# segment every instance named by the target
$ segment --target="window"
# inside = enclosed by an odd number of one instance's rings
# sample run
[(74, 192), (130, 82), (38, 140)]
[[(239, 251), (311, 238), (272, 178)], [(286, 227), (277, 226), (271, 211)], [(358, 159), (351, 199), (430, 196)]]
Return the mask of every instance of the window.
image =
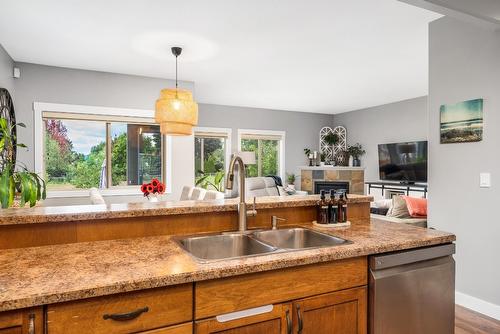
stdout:
[(217, 178), (218, 182), (216, 182), (217, 175), (223, 175), (229, 162), (228, 156), (230, 151), (230, 140), (231, 129), (203, 128), (197, 128), (195, 131), (194, 145), (195, 167), (195, 182), (200, 185), (208, 189), (224, 191), (224, 179)]
[[(43, 173), (46, 181), (48, 191), (71, 191), (87, 189), (93, 187), (104, 189), (110, 189), (118, 187), (136, 186), (156, 178), (163, 180), (165, 173), (164, 151), (165, 137), (160, 134), (160, 127), (147, 118), (119, 117), (102, 115), (74, 114), (51, 112), (42, 112), (43, 140)], [(139, 192), (139, 187), (134, 187), (134, 193)]]
[(247, 177), (275, 175), (282, 176), (284, 168), (284, 147), (285, 133), (281, 131), (244, 130), (239, 130), (239, 151), (251, 151), (255, 152), (256, 160), (256, 165), (247, 165)]

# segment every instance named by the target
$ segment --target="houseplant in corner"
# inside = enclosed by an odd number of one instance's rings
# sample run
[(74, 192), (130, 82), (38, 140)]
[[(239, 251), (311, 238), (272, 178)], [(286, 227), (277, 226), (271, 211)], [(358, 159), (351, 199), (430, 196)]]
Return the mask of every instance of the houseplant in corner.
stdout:
[(2, 208), (8, 208), (18, 203), (21, 208), (28, 202), (30, 207), (36, 206), (36, 202), (46, 198), (46, 185), (44, 180), (37, 174), (28, 170), (24, 164), (17, 163), (14, 153), (18, 147), (26, 148), (26, 145), (17, 142), (17, 138), (14, 130), (16, 126), (22, 127), (26, 127), (23, 123), (11, 124), (4, 118), (0, 118), (0, 152), (4, 152), (2, 156), (0, 175), (0, 200)]
[(349, 155), (353, 157), (353, 167), (360, 167), (361, 165), (360, 157), (364, 155), (367, 152), (361, 147), (363, 146), (359, 143), (354, 144), (356, 145), (349, 146), (347, 150), (349, 154)]

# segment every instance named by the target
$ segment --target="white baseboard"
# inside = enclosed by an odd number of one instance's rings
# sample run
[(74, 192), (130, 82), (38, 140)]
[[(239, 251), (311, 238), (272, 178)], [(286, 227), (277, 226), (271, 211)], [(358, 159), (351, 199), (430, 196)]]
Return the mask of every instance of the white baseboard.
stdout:
[(493, 318), (500, 320), (500, 306), (480, 299), (457, 291), (455, 293), (455, 303), (464, 307), (480, 313)]

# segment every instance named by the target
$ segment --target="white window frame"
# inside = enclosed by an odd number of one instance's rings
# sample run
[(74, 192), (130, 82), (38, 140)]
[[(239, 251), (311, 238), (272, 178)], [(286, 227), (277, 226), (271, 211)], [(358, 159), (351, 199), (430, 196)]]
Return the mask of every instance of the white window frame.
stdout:
[[(204, 127), (195, 127), (193, 130), (193, 136), (196, 137), (196, 133), (212, 133), (216, 134), (223, 135), (228, 139), (226, 139), (225, 148), (225, 168), (224, 172), (226, 172), (228, 169), (231, 157), (231, 150), (232, 144), (231, 146), (232, 136), (232, 129), (230, 128), (205, 127)], [(194, 158), (195, 151), (194, 146), (193, 149), (193, 156)], [(193, 171), (194, 173), (195, 175), (195, 171)]]
[(242, 136), (246, 135), (267, 136), (276, 137), (280, 137), (279, 156), (279, 175), (283, 180), (285, 173), (285, 147), (286, 131), (267, 130), (247, 129), (238, 129), (238, 152), (242, 151), (241, 150), (241, 144)]
[[(117, 117), (123, 117), (126, 122), (126, 117), (146, 118), (154, 120), (154, 110), (149, 110), (122, 108), (65, 104), (33, 102), (34, 120), (34, 154), (35, 172), (40, 175), (44, 175), (44, 131), (43, 112), (50, 112), (87, 115)], [(172, 140), (171, 136), (166, 136), (166, 146), (163, 150), (163, 160), (166, 165), (165, 167), (166, 173), (164, 176), (166, 187), (165, 193), (168, 194), (172, 193)], [(130, 186), (121, 186), (104, 189), (100, 189), (102, 196), (130, 195), (141, 195), (140, 186), (136, 185)], [(89, 189), (82, 189), (80, 190), (57, 190), (47, 191), (47, 198), (74, 197), (84, 197), (89, 196)]]

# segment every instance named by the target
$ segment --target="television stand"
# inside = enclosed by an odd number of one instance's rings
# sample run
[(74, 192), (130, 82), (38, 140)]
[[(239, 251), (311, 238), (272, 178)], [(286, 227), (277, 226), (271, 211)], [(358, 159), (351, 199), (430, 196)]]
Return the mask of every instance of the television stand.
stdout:
[(372, 189), (382, 189), (382, 197), (384, 194), (384, 190), (406, 191), (406, 195), (409, 196), (410, 191), (415, 192), (422, 192), (425, 199), (427, 194), (428, 190), (427, 184), (421, 184), (405, 182), (406, 183), (400, 182), (391, 182), (378, 181), (374, 182), (365, 182), (366, 185), (368, 185), (368, 194), (370, 194)]

